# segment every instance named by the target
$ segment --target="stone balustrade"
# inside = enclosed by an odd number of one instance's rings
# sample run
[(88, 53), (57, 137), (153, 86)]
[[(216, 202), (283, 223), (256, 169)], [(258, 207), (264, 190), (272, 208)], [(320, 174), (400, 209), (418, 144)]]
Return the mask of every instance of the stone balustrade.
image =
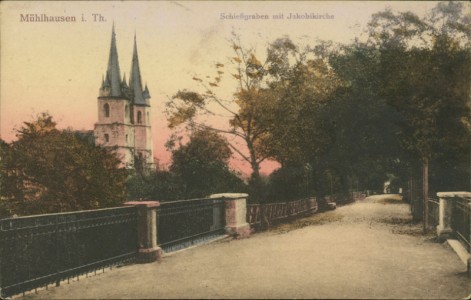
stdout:
[[(157, 244), (157, 239), (158, 229), (157, 227), (159, 214), (158, 209), (160, 205), (160, 201), (134, 201), (124, 203), (124, 206), (135, 206), (138, 211), (138, 250), (137, 261), (144, 263), (158, 261), (162, 256), (162, 250)], [(218, 199), (224, 199), (225, 205), (225, 230), (228, 235), (238, 238), (249, 237), (251, 232), (250, 227), (246, 220), (246, 200), (249, 194), (235, 193), (212, 194), (209, 198)], [(220, 212), (215, 206), (213, 209), (213, 227), (218, 229), (221, 225)]]
[(439, 198), (439, 223), (437, 227), (437, 234), (439, 239), (444, 240), (450, 238), (453, 231), (452, 228), (453, 204), (454, 199), (462, 198), (469, 199), (471, 204), (471, 192), (440, 192), (436, 194)]
[(209, 197), (212, 198), (220, 198), (225, 199), (225, 220), (226, 222), (225, 227), (226, 233), (230, 235), (238, 238), (242, 238), (250, 236), (250, 226), (247, 222), (246, 217), (247, 212), (246, 207), (246, 200), (249, 194), (239, 193), (224, 193), (220, 194), (214, 194)]
[[(471, 257), (470, 253), (471, 233), (471, 192), (440, 192), (436, 194), (439, 198), (439, 223), (437, 227), (437, 236), (440, 241), (444, 241), (449, 239), (458, 237), (465, 245), (466, 250), (458, 251), (457, 252), (461, 259), (467, 260), (468, 273), (471, 277)], [(459, 243), (455, 240), (454, 243)]]
[(133, 201), (124, 203), (125, 206), (135, 206), (138, 211), (138, 243), (139, 247), (138, 250), (137, 261), (143, 263), (158, 261), (162, 255), (162, 250), (157, 244), (157, 226), (158, 218), (157, 209), (161, 204), (157, 201)]

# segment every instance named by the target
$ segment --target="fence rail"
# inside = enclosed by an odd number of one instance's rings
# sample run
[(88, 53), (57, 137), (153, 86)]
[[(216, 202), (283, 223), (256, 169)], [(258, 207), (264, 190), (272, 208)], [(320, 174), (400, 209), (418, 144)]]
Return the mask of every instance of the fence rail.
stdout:
[(162, 202), (160, 206), (159, 217), (157, 224), (158, 235), (158, 243), (164, 251), (169, 252), (181, 249), (224, 234), (225, 222), (225, 203), (223, 199), (204, 198), (206, 199), (197, 199), (168, 202)]
[(293, 217), (305, 213), (313, 213), (317, 211), (318, 207), (315, 198), (308, 198), (299, 200), (287, 202), (274, 203), (266, 204), (247, 204), (247, 221), (252, 227), (256, 226), (260, 226), (264, 223), (270, 224), (273, 222), (290, 217)]
[(0, 220), (0, 292), (2, 297), (7, 297), (52, 284), (60, 285), (60, 281), (84, 274), (116, 264), (134, 260), (137, 252), (137, 212), (134, 206), (121, 208), (103, 209), (98, 210), (44, 215), (4, 219)]
[(452, 228), (456, 236), (463, 244), (466, 248), (468, 252), (471, 252), (471, 230), (470, 226), (471, 214), (471, 209), (470, 207), (471, 201), (463, 198), (455, 198), (454, 202), (453, 211), (452, 224)]

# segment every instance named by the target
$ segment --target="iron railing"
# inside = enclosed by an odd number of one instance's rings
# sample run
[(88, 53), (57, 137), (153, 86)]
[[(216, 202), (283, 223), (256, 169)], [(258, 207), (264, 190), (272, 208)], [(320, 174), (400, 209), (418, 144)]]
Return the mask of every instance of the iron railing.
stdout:
[(468, 252), (471, 252), (471, 227), (470, 229), (471, 210), (470, 206), (471, 202), (467, 199), (461, 198), (455, 198), (454, 201), (452, 220), (452, 228), (456, 236), (463, 244), (466, 248)]
[(439, 200), (435, 198), (429, 198), (428, 201), (428, 205), (429, 227), (433, 229), (434, 228), (439, 224)]
[(224, 199), (196, 199), (166, 202), (160, 204), (157, 226), (158, 234), (158, 243), (165, 252), (171, 252), (221, 236), (225, 231), (225, 204)]
[(318, 207), (315, 198), (308, 198), (304, 199), (293, 201), (277, 203), (261, 204), (247, 204), (247, 221), (252, 227), (261, 226), (263, 222), (267, 225), (271, 224), (274, 222), (290, 217), (294, 217), (301, 214), (306, 213), (313, 213), (317, 211)]
[(0, 220), (0, 293), (2, 297), (8, 297), (52, 284), (60, 285), (61, 281), (99, 270), (106, 267), (134, 260), (137, 252), (137, 212), (134, 206), (121, 208), (103, 209), (97, 210), (43, 215), (4, 219)]

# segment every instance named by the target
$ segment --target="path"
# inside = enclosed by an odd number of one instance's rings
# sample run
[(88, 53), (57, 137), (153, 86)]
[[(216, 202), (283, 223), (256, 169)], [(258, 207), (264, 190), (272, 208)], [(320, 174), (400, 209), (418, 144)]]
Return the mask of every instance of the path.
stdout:
[[(289, 225), (285, 225), (268, 232), (256, 234), (245, 240), (226, 240), (190, 249), (165, 257), (161, 263), (128, 266), (75, 282), (25, 296), (29, 298), (243, 298), (446, 298), (463, 298), (471, 294), (471, 281), (466, 274), (466, 268), (454, 252), (443, 244), (433, 242), (430, 237), (420, 235), (420, 226), (409, 223), (408, 206), (376, 196), (324, 214), (318, 214)], [(327, 222), (308, 226), (291, 231), (295, 226)]]

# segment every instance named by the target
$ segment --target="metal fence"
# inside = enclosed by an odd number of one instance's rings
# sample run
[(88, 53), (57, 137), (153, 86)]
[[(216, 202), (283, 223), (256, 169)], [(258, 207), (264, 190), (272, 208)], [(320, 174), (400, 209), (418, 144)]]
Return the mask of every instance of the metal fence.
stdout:
[(103, 269), (106, 267), (134, 260), (137, 252), (137, 212), (135, 207), (116, 208), (77, 212), (53, 214), (4, 219), (0, 220), (0, 293), (3, 298), (18, 294), (51, 284), (60, 285), (61, 280), (69, 280), (74, 277)]
[(434, 228), (439, 224), (439, 200), (436, 198), (429, 198), (428, 201), (428, 209), (429, 223), (429, 227), (433, 229)]
[(247, 221), (252, 227), (261, 226), (264, 222), (266, 226), (274, 222), (290, 217), (293, 217), (305, 213), (313, 213), (317, 211), (317, 201), (313, 198), (308, 198), (299, 200), (286, 202), (265, 204), (247, 204)]
[(471, 201), (461, 198), (455, 198), (454, 201), (452, 220), (452, 228), (456, 236), (463, 244), (466, 248), (468, 252), (471, 252), (471, 227), (470, 229), (471, 210), (470, 205)]
[(157, 224), (158, 236), (158, 243), (165, 252), (169, 252), (174, 251), (218, 237), (224, 234), (225, 222), (225, 204), (224, 199), (219, 199), (208, 198), (204, 199), (197, 199), (168, 202), (163, 202), (160, 204), (159, 215)]

